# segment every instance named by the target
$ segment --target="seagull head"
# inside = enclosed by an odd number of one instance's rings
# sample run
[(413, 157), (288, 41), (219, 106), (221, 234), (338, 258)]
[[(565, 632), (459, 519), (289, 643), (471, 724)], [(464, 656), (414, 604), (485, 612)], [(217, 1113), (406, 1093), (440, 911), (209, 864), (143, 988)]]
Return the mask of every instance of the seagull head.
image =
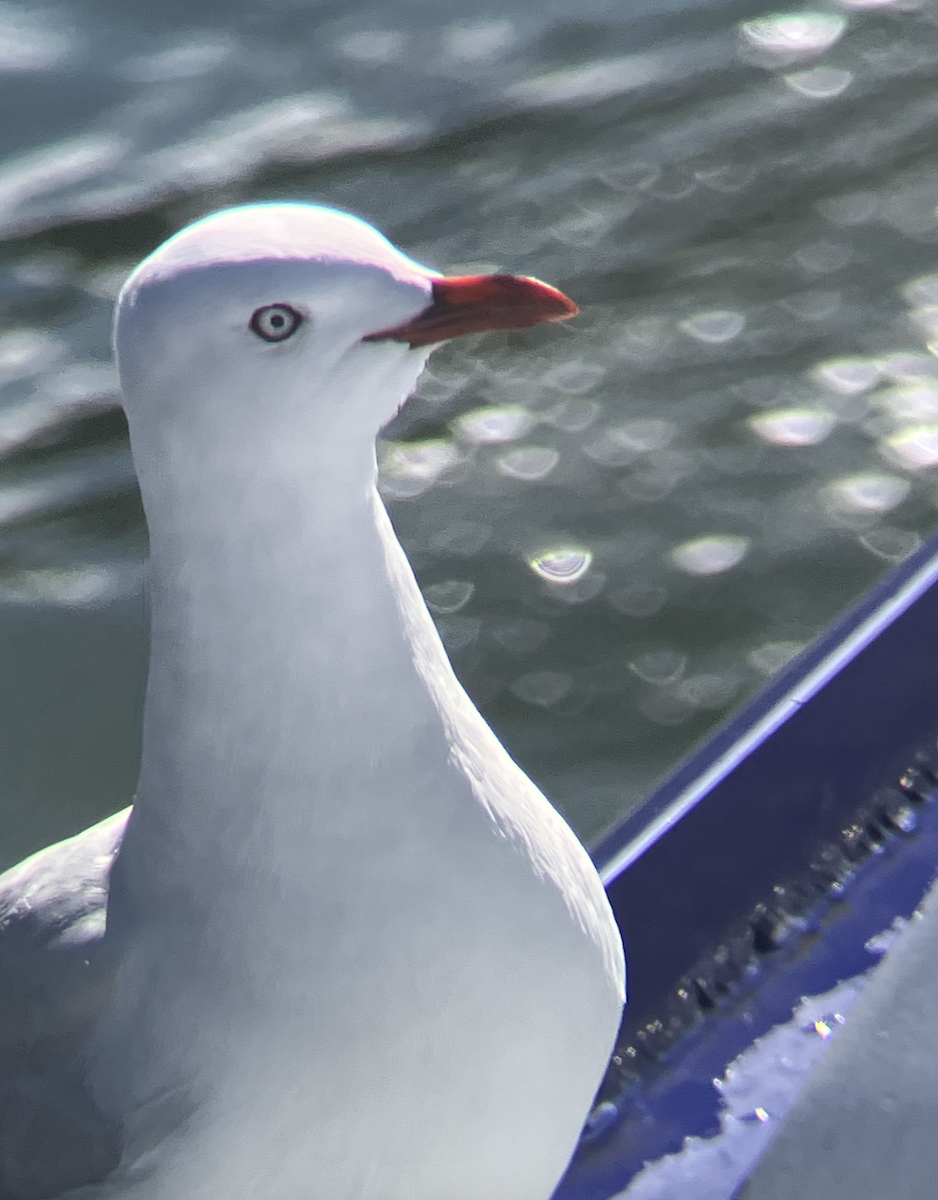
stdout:
[(182, 456), (198, 466), (223, 455), (230, 464), (269, 452), (282, 458), (317, 445), (335, 456), (354, 443), (372, 447), (375, 435), (413, 390), (431, 349), (452, 337), (489, 330), (518, 328), (565, 319), (577, 313), (575, 305), (557, 290), (535, 279), (502, 274), (446, 277), (411, 260), (366, 222), (329, 208), (297, 203), (274, 203), (230, 208), (196, 222), (174, 235), (135, 269), (119, 296), (115, 327), (115, 348), (138, 472), (156, 460), (164, 471)]
[(510, 275), (444, 276), (407, 257), (364, 220), (313, 204), (252, 204), (218, 212), (176, 233), (134, 270), (121, 292), (115, 324), (115, 345), (130, 418), (134, 419), (138, 396), (154, 420), (192, 419), (199, 402), (213, 401), (224, 410), (209, 417), (237, 420), (237, 403), (246, 403), (255, 428), (263, 421), (260, 404), (274, 411), (298, 405), (337, 425), (363, 417), (376, 433), (414, 386), (431, 349), (450, 338), (495, 329), (517, 329), (576, 316), (577, 307), (558, 290), (532, 278)]

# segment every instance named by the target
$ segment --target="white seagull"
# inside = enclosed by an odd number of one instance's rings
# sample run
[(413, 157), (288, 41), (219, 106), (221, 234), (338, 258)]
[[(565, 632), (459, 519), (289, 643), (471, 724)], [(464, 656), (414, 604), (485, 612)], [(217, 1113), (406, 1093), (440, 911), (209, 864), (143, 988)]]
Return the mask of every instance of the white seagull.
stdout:
[(0, 877), (0, 1199), (5, 1200), (547, 1200), (567, 1165), (614, 1043), (624, 996), (624, 965), (620, 937), (594, 866), (570, 828), (502, 747), (455, 677), (376, 490), (375, 436), (410, 393), (434, 345), (459, 334), (562, 320), (577, 310), (559, 291), (533, 279), (504, 275), (447, 278), (412, 261), (360, 219), (307, 204), (259, 204), (222, 211), (178, 232), (134, 270), (118, 300), (114, 344), (150, 540), (151, 653), (139, 784), (133, 808), (34, 856)]

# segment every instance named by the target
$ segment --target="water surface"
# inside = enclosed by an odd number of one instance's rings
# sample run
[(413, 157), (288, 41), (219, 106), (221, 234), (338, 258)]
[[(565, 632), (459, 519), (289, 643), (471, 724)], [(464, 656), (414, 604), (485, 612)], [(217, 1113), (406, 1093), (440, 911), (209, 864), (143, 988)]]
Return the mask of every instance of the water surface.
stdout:
[(582, 304), (581, 318), (562, 327), (473, 339), (444, 348), (381, 447), (384, 495), (461, 676), (507, 744), (588, 838), (637, 802), (650, 783), (934, 526), (938, 491), (938, 361), (928, 348), (938, 329), (937, 5), (929, 0), (819, 4), (777, 13), (752, 3), (620, 3), (540, 4), (390, 0), (386, 3), (123, 3), (0, 3), (0, 129), (0, 660), (5, 668), (1, 748), (5, 862), (124, 803), (133, 787), (143, 661), (142, 582), (146, 540), (108, 353), (112, 299), (130, 265), (181, 224), (227, 203), (297, 197), (345, 207), (374, 222), (413, 256), (443, 270), (509, 269), (550, 279)]

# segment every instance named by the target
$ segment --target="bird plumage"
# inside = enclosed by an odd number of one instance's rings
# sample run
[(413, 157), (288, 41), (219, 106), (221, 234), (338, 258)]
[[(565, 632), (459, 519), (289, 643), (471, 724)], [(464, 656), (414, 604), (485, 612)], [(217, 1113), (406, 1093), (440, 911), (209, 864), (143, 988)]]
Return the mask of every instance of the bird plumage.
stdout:
[[(211, 216), (171, 239), (132, 274), (118, 305), (116, 346), (133, 452), (150, 532), (151, 656), (136, 808), (34, 858), (0, 879), (9, 912), (0, 941), (0, 1003), (20, 1006), (21, 1093), (49, 1084), (49, 1103), (7, 1152), (4, 1200), (60, 1195), (143, 1200), (493, 1200), (547, 1200), (572, 1151), (619, 1026), (624, 973), (620, 938), (595, 870), (569, 827), (504, 750), (457, 681), (375, 489), (374, 435), (412, 390), (431, 347), (410, 348), (407, 332), (432, 302), (435, 273), (412, 262), (362, 222), (314, 205), (256, 205)], [(60, 1173), (20, 1183), (38, 1149), (53, 1145), (56, 1093), (92, 1131), (86, 1156)], [(461, 286), (452, 328), (478, 329), (489, 296), (484, 281)], [(523, 289), (537, 320), (558, 320), (554, 290), (527, 280)], [(271, 307), (298, 316), (284, 340), (269, 340), (255, 314)]]

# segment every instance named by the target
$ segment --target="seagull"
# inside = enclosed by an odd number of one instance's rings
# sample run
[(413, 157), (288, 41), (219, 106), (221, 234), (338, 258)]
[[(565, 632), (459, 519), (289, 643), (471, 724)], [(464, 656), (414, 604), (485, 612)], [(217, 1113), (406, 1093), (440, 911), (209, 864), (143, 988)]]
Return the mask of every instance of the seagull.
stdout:
[(411, 260), (363, 220), (325, 207), (274, 202), (226, 209), (182, 229), (135, 268), (118, 298), (113, 344), (149, 533), (150, 656), (138, 787), (133, 807), (29, 858), (0, 877), (0, 1198), (12, 1200), (548, 1200), (570, 1159), (613, 1048), (625, 996), (621, 939), (596, 870), (575, 834), (502, 746), (457, 681), (376, 489), (375, 437), (413, 390), (431, 350), (453, 336), (564, 320), (577, 310), (561, 292), (535, 279), (502, 274), (446, 277)]

